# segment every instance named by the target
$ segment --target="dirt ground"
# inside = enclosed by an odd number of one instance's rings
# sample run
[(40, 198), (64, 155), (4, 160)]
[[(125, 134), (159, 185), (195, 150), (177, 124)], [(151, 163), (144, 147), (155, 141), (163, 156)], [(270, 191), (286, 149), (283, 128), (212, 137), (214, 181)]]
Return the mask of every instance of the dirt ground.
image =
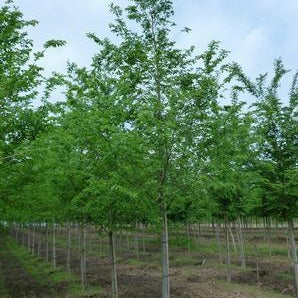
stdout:
[[(238, 297), (247, 298), (272, 298), (293, 297), (295, 292), (290, 262), (284, 257), (261, 258), (259, 262), (261, 283), (257, 284), (255, 261), (252, 257), (247, 257), (247, 268), (243, 271), (239, 265), (239, 260), (234, 257), (232, 261), (232, 285), (225, 284), (226, 272), (225, 265), (220, 263), (218, 254), (206, 252), (188, 251), (179, 247), (170, 248), (171, 297), (178, 298), (234, 298)], [(128, 243), (123, 236), (118, 242), (118, 248), (117, 252), (118, 260), (117, 268), (119, 289), (121, 298), (161, 298), (160, 267), (160, 261), (159, 244), (148, 238), (144, 250), (141, 240), (138, 245), (140, 259), (136, 259), (134, 239), (133, 235)], [(51, 288), (51, 285), (43, 286), (39, 284), (29, 276), (16, 259), (8, 255), (4, 258), (0, 255), (1, 266), (5, 277), (5, 287), (11, 297), (66, 297), (61, 290)], [(87, 283), (91, 286), (99, 286), (102, 290), (100, 295), (88, 296), (108, 298), (111, 292), (111, 269), (108, 255), (107, 238), (99, 243), (98, 236), (94, 231), (90, 231), (87, 252)], [(71, 271), (80, 276), (80, 254), (76, 240), (77, 235), (74, 231), (71, 255)], [(65, 232), (58, 233), (57, 264), (64, 266), (66, 261)], [(40, 254), (45, 255), (44, 235), (40, 234), (42, 242)], [(51, 248), (49, 252), (51, 258)]]
[(64, 297), (64, 291), (63, 286), (58, 286), (53, 284), (49, 282), (42, 284), (33, 278), (25, 269), (22, 265), (19, 259), (13, 255), (11, 253), (5, 242), (5, 238), (1, 237), (0, 240), (0, 265), (1, 275), (2, 281), (4, 288), (0, 294), (0, 297), (22, 298), (25, 297), (35, 298), (42, 297)]
[[(255, 260), (252, 258), (247, 258), (247, 270), (242, 270), (239, 266), (239, 260), (233, 258), (233, 263), (232, 280), (235, 285), (230, 286), (225, 283), (226, 275), (225, 264), (218, 266), (219, 260), (217, 255), (208, 253), (188, 252), (180, 248), (170, 249), (171, 285), (171, 296), (183, 298), (192, 297), (208, 298), (219, 297), (241, 297), (245, 298), (256, 297), (279, 297), (294, 296), (295, 290), (293, 284), (292, 272), (288, 260), (283, 258), (273, 258), (269, 260), (263, 259), (259, 260), (261, 282), (257, 286), (257, 279), (255, 267)], [(158, 243), (146, 243), (146, 254), (142, 254), (142, 245), (140, 241), (139, 245), (139, 259), (137, 262), (134, 250), (135, 243), (131, 238), (130, 249), (122, 249), (118, 251), (118, 261), (117, 268), (120, 297), (127, 298), (139, 297), (148, 298), (156, 298), (161, 297), (160, 268), (160, 255)], [(89, 253), (87, 259), (87, 282), (91, 285), (99, 285), (103, 290), (101, 297), (108, 297), (111, 290), (111, 277), (110, 262), (105, 247), (103, 257), (98, 254), (100, 245), (91, 237), (90, 242), (93, 242), (94, 247), (89, 248)], [(80, 262), (80, 255), (78, 250), (73, 250), (71, 254), (72, 255), (71, 266), (72, 270), (79, 274)], [(60, 249), (58, 253), (59, 261), (62, 265), (65, 261), (65, 249)], [(126, 246), (126, 240), (122, 239), (117, 245), (122, 248)], [(202, 260), (206, 260), (205, 261), (202, 267)], [(280, 278), (284, 276), (287, 278)]]

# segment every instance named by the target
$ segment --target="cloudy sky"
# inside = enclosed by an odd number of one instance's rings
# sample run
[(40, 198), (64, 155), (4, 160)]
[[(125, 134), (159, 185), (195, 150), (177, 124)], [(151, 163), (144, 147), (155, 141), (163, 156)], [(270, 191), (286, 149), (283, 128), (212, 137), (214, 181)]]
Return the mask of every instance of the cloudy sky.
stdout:
[[(250, 76), (254, 76), (259, 73), (267, 72), (271, 68), (273, 60), (278, 57), (282, 57), (287, 67), (293, 70), (298, 69), (298, 41), (297, 37), (298, 27), (298, 0), (174, 0), (176, 14), (175, 21), (181, 28), (185, 26), (192, 28), (191, 34), (176, 33), (175, 37), (180, 47), (194, 45), (200, 50), (204, 50), (211, 39), (222, 41), (222, 47), (231, 51), (230, 58), (241, 64)], [(74, 61), (82, 65), (88, 65), (92, 56), (96, 51), (96, 46), (86, 38), (86, 32), (94, 32), (101, 37), (112, 37), (109, 31), (108, 24), (113, 20), (107, 5), (112, 1), (106, 0), (15, 0), (16, 4), (20, 7), (26, 18), (40, 20), (40, 25), (30, 31), (31, 36), (36, 42), (37, 47), (41, 46), (46, 40), (53, 38), (65, 39), (68, 45), (61, 49), (52, 51), (48, 54), (44, 65), (48, 71), (54, 70), (63, 71), (67, 60)], [(113, 2), (124, 6), (129, 0), (117, 0)], [(290, 76), (285, 79), (285, 84), (289, 84)]]

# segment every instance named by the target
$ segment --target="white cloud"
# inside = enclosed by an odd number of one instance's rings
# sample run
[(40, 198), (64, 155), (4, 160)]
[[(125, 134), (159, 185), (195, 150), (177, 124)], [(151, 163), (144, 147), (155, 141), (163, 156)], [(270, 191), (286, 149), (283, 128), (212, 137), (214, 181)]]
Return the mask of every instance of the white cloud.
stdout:
[[(223, 48), (231, 51), (231, 58), (242, 64), (244, 68), (251, 75), (256, 75), (271, 68), (273, 60), (279, 56), (283, 57), (288, 67), (294, 69), (298, 69), (298, 62), (296, 58), (298, 47), (296, 36), (298, 29), (298, 0), (253, 0), (249, 1), (229, 0), (174, 0), (176, 14), (175, 18), (180, 27), (188, 26), (193, 30), (188, 36), (178, 32), (174, 35), (180, 47), (196, 46), (201, 50), (206, 49), (207, 45), (212, 39), (221, 40)], [(96, 32), (100, 37), (110, 36), (108, 25), (113, 19), (109, 11), (108, 5), (111, 1), (105, 0), (22, 0), (15, 0), (24, 12), (26, 17), (40, 20), (40, 25), (31, 32), (33, 37), (39, 46), (51, 38), (60, 38), (68, 40), (68, 45), (63, 49), (50, 52), (47, 57), (47, 67), (53, 69), (62, 69), (67, 59), (73, 60), (82, 64), (88, 64), (91, 57), (96, 50), (96, 46), (91, 43), (85, 36), (86, 31)], [(117, 4), (126, 5), (129, 0), (115, 0)]]

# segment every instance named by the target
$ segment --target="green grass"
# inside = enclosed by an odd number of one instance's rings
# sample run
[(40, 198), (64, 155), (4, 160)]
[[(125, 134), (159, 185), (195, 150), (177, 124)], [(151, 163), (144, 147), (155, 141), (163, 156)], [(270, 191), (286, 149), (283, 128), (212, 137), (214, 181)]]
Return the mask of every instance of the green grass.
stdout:
[[(186, 236), (174, 235), (169, 239), (170, 247), (183, 248), (193, 252), (204, 253), (202, 254), (219, 255), (219, 250), (215, 239), (210, 240), (206, 241), (198, 241), (193, 238), (188, 239)], [(257, 252), (259, 257), (263, 259), (277, 257), (275, 258), (287, 260), (288, 256), (288, 247), (280, 245), (277, 244), (263, 243), (258, 245)], [(246, 257), (255, 257), (255, 246), (249, 243), (244, 243), (244, 249)], [(235, 252), (234, 251), (232, 243), (230, 245), (230, 251), (231, 257), (239, 257), (239, 251)], [(225, 255), (225, 247), (226, 246), (222, 245), (222, 254)]]
[(76, 275), (65, 272), (63, 268), (58, 266), (55, 270), (51, 265), (51, 264), (29, 254), (25, 248), (17, 244), (7, 237), (6, 242), (8, 248), (13, 255), (18, 258), (25, 270), (37, 281), (41, 284), (44, 285), (48, 284), (49, 282), (55, 284), (67, 284), (66, 289), (66, 297), (85, 297), (92, 296), (100, 294), (100, 287), (88, 287), (83, 292), (81, 288), (80, 279)]
[(278, 293), (268, 290), (258, 289), (257, 287), (253, 286), (246, 285), (242, 284), (235, 284), (237, 283), (228, 284), (224, 281), (218, 281), (218, 282), (222, 288), (230, 290), (233, 290), (241, 292), (241, 291), (252, 295), (252, 297), (261, 298), (289, 298), (294, 296), (292, 296)]
[(3, 276), (1, 270), (0, 273), (0, 297), (4, 298), (8, 298), (9, 296), (7, 292), (6, 292)]
[(145, 263), (140, 260), (134, 259), (128, 259), (124, 261), (126, 262), (125, 263), (129, 265), (136, 266), (141, 266), (145, 264)]
[(284, 280), (289, 281), (287, 282), (292, 282), (294, 281), (294, 277), (293, 273), (287, 272), (283, 272), (285, 273), (281, 273), (277, 275), (279, 277)]
[(70, 298), (89, 297), (94, 297), (95, 295), (99, 295), (100, 293), (101, 292), (99, 287), (89, 286), (84, 290), (82, 290), (81, 285), (77, 284), (73, 284), (69, 286), (68, 291), (68, 297)]

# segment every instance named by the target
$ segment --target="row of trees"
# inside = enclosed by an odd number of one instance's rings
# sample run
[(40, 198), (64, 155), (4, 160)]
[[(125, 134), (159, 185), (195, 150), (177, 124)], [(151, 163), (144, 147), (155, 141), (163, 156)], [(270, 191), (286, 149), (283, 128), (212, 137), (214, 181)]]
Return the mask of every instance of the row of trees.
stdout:
[[(296, 283), (298, 287), (298, 266), (293, 224), (298, 212), (297, 145), (298, 127), (297, 122), (298, 72), (294, 76), (288, 99), (281, 99), (278, 92), (283, 76), (288, 72), (279, 58), (274, 64), (274, 73), (271, 79), (265, 74), (251, 80), (237, 63), (227, 63), (228, 52), (221, 49), (218, 42), (211, 42), (206, 51), (197, 56), (195, 48), (180, 50), (170, 36), (176, 27), (172, 20), (174, 13), (171, 0), (134, 0), (131, 5), (123, 9), (115, 5), (110, 5), (116, 21), (110, 26), (112, 32), (118, 36), (119, 43), (113, 43), (107, 38), (101, 39), (91, 32), (88, 36), (99, 46), (90, 66), (81, 67), (73, 63), (68, 63), (67, 74), (54, 73), (51, 78), (45, 78), (39, 63), (48, 47), (64, 46), (64, 41), (56, 40), (48, 41), (40, 52), (33, 52), (33, 43), (27, 36), (27, 27), (36, 25), (37, 21), (25, 21), (21, 12), (9, 1), (0, 9), (0, 106), (0, 209), (1, 219), (10, 222), (45, 222), (66, 223), (72, 221), (96, 226), (107, 232), (110, 239), (113, 274), (113, 297), (118, 297), (114, 245), (114, 232), (125, 226), (140, 223), (161, 226), (162, 276), (162, 297), (170, 297), (168, 239), (168, 221), (202, 222), (212, 220), (225, 223), (250, 216), (265, 218), (271, 217), (288, 222), (292, 256), (295, 264)], [(55, 103), (51, 103), (52, 91), (59, 87), (64, 89), (63, 97)], [(242, 100), (244, 94), (249, 94), (253, 104), (248, 107)], [(32, 105), (42, 98), (38, 109)]]

